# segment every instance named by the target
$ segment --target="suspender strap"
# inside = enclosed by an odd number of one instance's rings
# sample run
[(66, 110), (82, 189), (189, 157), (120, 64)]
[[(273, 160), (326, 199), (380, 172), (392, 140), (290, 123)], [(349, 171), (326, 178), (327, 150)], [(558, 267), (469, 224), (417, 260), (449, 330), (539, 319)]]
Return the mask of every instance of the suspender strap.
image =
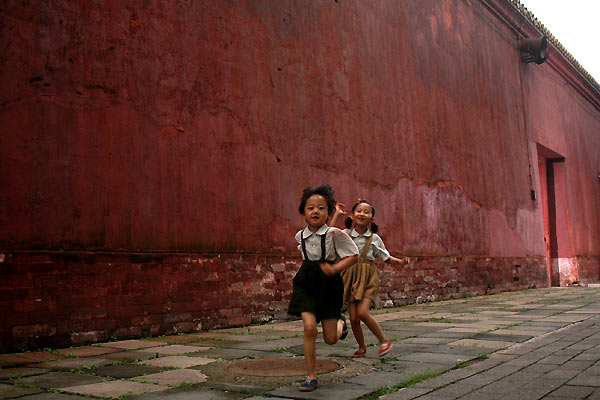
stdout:
[(373, 235), (374, 234), (371, 234), (364, 245), (359, 257), (359, 261), (360, 259), (361, 261), (365, 259), (372, 241)]
[[(325, 234), (321, 235), (321, 257), (320, 262), (326, 262), (326, 238), (327, 232), (330, 230), (326, 230)], [(303, 236), (303, 229), (301, 232), (301, 245), (305, 260), (310, 261), (306, 249), (305, 240), (306, 240)]]
[(325, 241), (328, 230), (321, 236), (321, 258), (320, 262), (325, 262), (326, 254), (326, 245)]
[(309, 259), (306, 250), (305, 239), (303, 236), (303, 229), (301, 232), (301, 242), (302, 250), (304, 255), (304, 259), (308, 261), (309, 261)]

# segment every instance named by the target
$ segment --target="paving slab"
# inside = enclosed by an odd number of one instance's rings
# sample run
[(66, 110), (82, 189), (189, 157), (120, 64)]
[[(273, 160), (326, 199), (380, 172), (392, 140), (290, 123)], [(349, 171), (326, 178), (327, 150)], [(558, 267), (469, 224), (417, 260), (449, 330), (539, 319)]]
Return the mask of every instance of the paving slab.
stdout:
[[(266, 330), (253, 332), (252, 334), (246, 335), (237, 335), (223, 338), (228, 340), (241, 342), (246, 341), (265, 341), (282, 339), (296, 337), (301, 338), (303, 334), (296, 332), (276, 330), (274, 329), (272, 330)], [(322, 332), (322, 329), (317, 329), (321, 332)]]
[(107, 359), (113, 360), (117, 361), (130, 362), (148, 359), (156, 358), (156, 354), (152, 354), (139, 351), (122, 351), (122, 352), (106, 354), (101, 357)]
[(115, 361), (101, 358), (68, 358), (39, 364), (39, 366), (44, 368), (64, 370), (68, 370), (93, 367), (107, 365), (115, 363)]
[(4, 354), (0, 355), (0, 367), (10, 366), (15, 365), (22, 365), (35, 363), (40, 362), (67, 358), (67, 356), (55, 354), (47, 352), (32, 352), (30, 353)]
[(435, 392), (435, 395), (442, 397), (458, 398), (465, 395), (478, 389), (480, 387), (477, 385), (473, 385), (454, 383), (440, 389)]
[(65, 355), (77, 357), (94, 357), (112, 353), (121, 352), (123, 351), (123, 349), (104, 346), (84, 346), (80, 347), (73, 347), (69, 348), (57, 349), (56, 352), (60, 354)]
[(424, 362), (405, 360), (400, 360), (398, 361), (390, 361), (380, 366), (381, 371), (391, 372), (404, 371), (408, 370), (413, 375), (445, 372), (452, 368), (455, 364)]
[(277, 397), (266, 397), (258, 396), (254, 396), (246, 399), (247, 400), (289, 400), (289, 399)]
[(102, 346), (111, 347), (120, 349), (124, 349), (133, 350), (146, 348), (155, 347), (168, 344), (166, 342), (145, 340), (125, 340), (123, 341), (119, 341), (100, 344), (98, 345)]
[(422, 344), (444, 344), (454, 340), (454, 338), (450, 338), (446, 337), (447, 338), (431, 337), (414, 337), (416, 338), (411, 338), (406, 340), (405, 342), (407, 343)]
[(180, 335), (164, 336), (154, 337), (145, 340), (158, 342), (171, 344), (184, 343), (189, 343), (213, 339), (222, 339), (231, 338), (232, 335), (228, 333), (208, 332), (200, 332), (196, 333), (192, 333)]
[(162, 357), (150, 360), (143, 361), (142, 364), (147, 365), (159, 367), (187, 368), (200, 365), (204, 365), (216, 361), (215, 359), (200, 357), (176, 356), (170, 356), (166, 357)]
[[(393, 350), (383, 359), (377, 357), (377, 339), (365, 328), (365, 337), (368, 344), (367, 357), (356, 359), (352, 357), (357, 345), (352, 335), (332, 346), (324, 344), (320, 334), (317, 343), (317, 353), (320, 358), (337, 362), (345, 367), (320, 375), (321, 387), (309, 394), (298, 391), (300, 377), (254, 377), (226, 369), (234, 359), (258, 361), (295, 356), (303, 354), (301, 321), (280, 322), (242, 328), (105, 343), (99, 346), (82, 346), (47, 352), (0, 355), (0, 365), (8, 360), (18, 367), (0, 369), (0, 383), (13, 383), (21, 379), (46, 377), (52, 374), (41, 366), (78, 367), (81, 360), (110, 360), (113, 365), (93, 366), (88, 377), (106, 380), (95, 383), (73, 384), (67, 387), (96, 387), (82, 391), (78, 396), (113, 397), (123, 394), (122, 384), (138, 384), (161, 391), (136, 394), (135, 399), (218, 399), (251, 398), (264, 399), (341, 398), (353, 399), (387, 386), (394, 386), (422, 373), (433, 373), (435, 377), (389, 395), (385, 399), (408, 399), (423, 395), (423, 399), (494, 399), (510, 388), (509, 396), (539, 396), (561, 398), (560, 393), (573, 397), (586, 396), (600, 400), (600, 387), (592, 386), (600, 377), (600, 318), (593, 314), (600, 312), (600, 290), (576, 290), (540, 289), (403, 307), (389, 312), (373, 312), (388, 337), (394, 340)], [(37, 396), (77, 396), (76, 392), (62, 393), (36, 393), (22, 398)], [(167, 387), (195, 380), (199, 382), (175, 388)], [(184, 368), (169, 371), (163, 368)], [(458, 365), (462, 361), (473, 361)]]
[(592, 375), (583, 373), (578, 375), (569, 381), (569, 385), (583, 386), (596, 387), (600, 387), (600, 376), (596, 375)]
[(35, 395), (20, 397), (19, 400), (89, 400), (89, 398), (75, 395), (59, 393), (41, 393)]
[(514, 342), (502, 341), (483, 340), (471, 339), (460, 339), (462, 340), (454, 341), (447, 344), (457, 346), (478, 347), (493, 350), (497, 350), (505, 348), (511, 346)]
[(433, 390), (429, 388), (423, 388), (409, 387), (401, 389), (397, 392), (393, 393), (380, 397), (381, 400), (411, 400), (427, 394)]
[(370, 393), (373, 391), (372, 389), (361, 385), (346, 383), (322, 386), (311, 392), (303, 392), (299, 391), (299, 384), (294, 385), (281, 388), (268, 392), (269, 396), (279, 396), (284, 398), (303, 399), (316, 399), (329, 400), (333, 399), (338, 400), (351, 400)]
[(119, 364), (117, 365), (105, 366), (92, 369), (91, 372), (99, 376), (103, 376), (115, 378), (119, 379), (136, 377), (159, 372), (163, 370), (161, 367), (145, 365), (135, 364)]
[(535, 336), (539, 334), (539, 330), (534, 330), (506, 328), (507, 329), (499, 329), (492, 332), (497, 335), (517, 336), (528, 337), (530, 338)]
[(361, 375), (345, 380), (345, 382), (364, 386), (370, 388), (375, 391), (381, 388), (388, 388), (399, 384), (409, 379), (412, 375), (410, 371), (404, 370), (405, 371), (393, 372), (381, 372), (379, 371)]
[(5, 380), (20, 377), (24, 377), (36, 375), (40, 375), (51, 371), (47, 369), (42, 368), (20, 367), (14, 367), (12, 368), (4, 368), (0, 369), (0, 380)]
[(497, 334), (495, 330), (494, 332), (476, 334), (472, 339), (479, 340), (501, 341), (515, 343), (519, 343), (524, 342), (532, 338), (534, 336), (528, 335), (501, 334)]
[(51, 372), (43, 375), (33, 376), (17, 379), (16, 383), (20, 385), (34, 385), (41, 388), (46, 389), (64, 388), (70, 386), (81, 385), (100, 382), (107, 380), (102, 378), (90, 375), (80, 374), (68, 372)]
[(194, 353), (187, 355), (190, 357), (200, 357), (216, 359), (235, 360), (235, 359), (252, 358), (250, 359), (258, 358), (262, 358), (269, 357), (270, 354), (273, 354), (273, 357), (281, 357), (285, 352), (276, 355), (270, 352), (258, 351), (252, 351), (241, 349), (220, 348), (216, 348), (200, 353)]
[(595, 388), (587, 386), (581, 386), (565, 385), (560, 387), (554, 391), (549, 395), (549, 398), (553, 398), (560, 397), (570, 399), (582, 399), (586, 398), (594, 392)]
[(297, 346), (302, 344), (302, 338), (293, 337), (284, 339), (271, 341), (247, 342), (242, 342), (228, 346), (229, 348), (238, 349), (250, 350), (269, 351), (280, 348), (285, 348)]
[[(128, 400), (205, 400), (220, 400), (239, 399), (240, 395), (236, 393), (229, 393), (213, 390), (198, 388), (190, 388), (187, 387), (183, 388), (171, 388), (163, 391), (128, 397)], [(272, 398), (271, 398), (268, 400), (277, 400)]]
[(207, 381), (207, 376), (197, 370), (187, 369), (179, 369), (177, 370), (173, 370), (156, 373), (133, 378), (131, 380), (137, 381), (150, 382), (165, 386), (176, 386), (184, 383), (195, 384)]
[(425, 352), (429, 353), (448, 354), (460, 355), (466, 357), (470, 359), (475, 358), (489, 352), (479, 347), (455, 346), (448, 344), (440, 344), (440, 345), (428, 347)]
[(98, 397), (118, 397), (131, 394), (138, 394), (161, 391), (166, 389), (169, 387), (152, 384), (120, 380), (114, 380), (116, 381), (105, 382), (86, 385), (75, 386), (63, 388), (62, 390), (67, 392)]
[(6, 384), (0, 382), (0, 398), (5, 399), (9, 399), (21, 397), (27, 395), (38, 393), (42, 392), (42, 390), (35, 388), (29, 388)]
[(139, 352), (160, 355), (181, 355), (203, 351), (211, 349), (210, 347), (206, 347), (186, 345), (168, 345), (164, 346), (144, 348)]
[(210, 382), (200, 383), (199, 386), (204, 388), (208, 390), (212, 390), (238, 394), (235, 398), (237, 399), (244, 396), (240, 396), (240, 393), (245, 394), (244, 395), (256, 393), (262, 393), (273, 389), (268, 387), (254, 385), (233, 383), (231, 382), (220, 382), (208, 381)]
[(398, 360), (440, 364), (448, 365), (453, 366), (458, 363), (468, 361), (475, 357), (456, 354), (428, 353), (413, 353), (397, 357)]
[(202, 341), (194, 342), (190, 342), (186, 345), (192, 346), (213, 348), (226, 348), (234, 344), (240, 343), (242, 341), (223, 339), (207, 339)]

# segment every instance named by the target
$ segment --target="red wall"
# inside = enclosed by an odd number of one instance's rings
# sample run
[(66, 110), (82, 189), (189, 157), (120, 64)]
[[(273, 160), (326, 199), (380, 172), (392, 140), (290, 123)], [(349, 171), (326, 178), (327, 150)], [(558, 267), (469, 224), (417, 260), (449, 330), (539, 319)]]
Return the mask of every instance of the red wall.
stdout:
[[(292, 1), (280, 3), (234, 0), (214, 2), (115, 2), (8, 1), (0, 10), (0, 38), (5, 48), (0, 57), (3, 85), (0, 95), (0, 125), (3, 131), (0, 153), (0, 244), (2, 273), (0, 307), (14, 316), (2, 337), (31, 347), (48, 339), (47, 332), (37, 338), (19, 327), (34, 324), (40, 315), (23, 313), (18, 304), (52, 301), (58, 292), (42, 290), (32, 282), (39, 273), (99, 293), (96, 301), (60, 293), (67, 305), (97, 304), (117, 284), (122, 295), (155, 290), (151, 282), (142, 291), (126, 278), (128, 270), (147, 271), (136, 253), (182, 253), (183, 258), (241, 257), (242, 270), (253, 270), (254, 257), (281, 257), (285, 265), (298, 265), (293, 234), (304, 225), (296, 209), (303, 187), (327, 181), (337, 190), (339, 200), (349, 204), (361, 196), (374, 202), (382, 236), (393, 253), (420, 256), (414, 270), (429, 270), (434, 278), (417, 282), (402, 296), (407, 271), (388, 267), (382, 286), (383, 301), (410, 301), (547, 285), (541, 203), (531, 199), (531, 190), (539, 190), (536, 142), (566, 156), (567, 206), (568, 260), (585, 259), (586, 280), (599, 279), (600, 173), (600, 110), (557, 77), (556, 69), (566, 70), (572, 84), (582, 85), (580, 76), (562, 61), (538, 65), (520, 63), (514, 24), (533, 30), (506, 2), (461, 0), (393, 1)], [(97, 318), (95, 330), (103, 335), (172, 331), (168, 308), (170, 296), (159, 297), (165, 310), (131, 308), (128, 319), (114, 318), (112, 308)], [(267, 318), (284, 310), (290, 283), (287, 275), (278, 301), (267, 296), (251, 309), (232, 311), (216, 325), (236, 325), (251, 311)], [(212, 326), (200, 323), (211, 315), (237, 309), (224, 300), (213, 308), (202, 305), (208, 292), (186, 286), (194, 309), (185, 320), (186, 328)], [(67, 266), (59, 250), (116, 256), (107, 270), (94, 256), (84, 267), (80, 261)], [(152, 261), (152, 282), (163, 289), (173, 277), (168, 262)], [(203, 263), (187, 263), (177, 282), (196, 281), (210, 274)], [(265, 272), (234, 277), (260, 286), (273, 279), (273, 263), (266, 262)], [(65, 318), (55, 310), (47, 321), (50, 330)], [(97, 267), (104, 272), (99, 283), (83, 272)], [(528, 271), (526, 283), (512, 278), (518, 268)], [(144, 313), (158, 318), (159, 323), (134, 319)], [(29, 276), (20, 288), (12, 271)], [(220, 288), (224, 299), (233, 294), (227, 285)], [(484, 271), (476, 279), (468, 276), (474, 269)], [(51, 260), (38, 264), (39, 253)]]

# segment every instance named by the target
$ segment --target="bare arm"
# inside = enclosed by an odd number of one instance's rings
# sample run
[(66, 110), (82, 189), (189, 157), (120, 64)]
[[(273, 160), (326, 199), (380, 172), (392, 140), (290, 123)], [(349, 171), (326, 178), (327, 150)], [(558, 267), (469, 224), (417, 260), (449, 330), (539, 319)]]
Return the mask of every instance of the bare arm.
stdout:
[(386, 263), (393, 264), (406, 264), (410, 262), (410, 259), (407, 257), (395, 258), (397, 257), (391, 256), (386, 260)]
[(357, 254), (353, 256), (346, 257), (336, 263), (332, 265), (327, 263), (321, 263), (320, 265), (321, 269), (325, 275), (330, 276), (340, 273), (344, 271), (351, 266), (357, 263), (358, 258)]
[(336, 209), (330, 221), (329, 225), (335, 227), (338, 219), (341, 215), (346, 215), (345, 206), (343, 203), (337, 203), (336, 205)]

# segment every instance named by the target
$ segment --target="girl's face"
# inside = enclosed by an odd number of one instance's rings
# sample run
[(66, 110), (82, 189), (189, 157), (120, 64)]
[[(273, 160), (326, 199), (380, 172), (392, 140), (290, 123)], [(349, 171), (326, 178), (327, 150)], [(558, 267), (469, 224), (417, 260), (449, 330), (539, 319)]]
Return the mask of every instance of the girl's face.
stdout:
[(308, 198), (304, 210), (304, 216), (309, 228), (312, 232), (316, 232), (321, 226), (325, 224), (328, 216), (328, 207), (326, 199), (323, 196), (315, 194)]
[(366, 203), (359, 203), (356, 207), (352, 214), (352, 218), (356, 227), (367, 228), (371, 223), (373, 219), (372, 213), (372, 209), (370, 205)]

